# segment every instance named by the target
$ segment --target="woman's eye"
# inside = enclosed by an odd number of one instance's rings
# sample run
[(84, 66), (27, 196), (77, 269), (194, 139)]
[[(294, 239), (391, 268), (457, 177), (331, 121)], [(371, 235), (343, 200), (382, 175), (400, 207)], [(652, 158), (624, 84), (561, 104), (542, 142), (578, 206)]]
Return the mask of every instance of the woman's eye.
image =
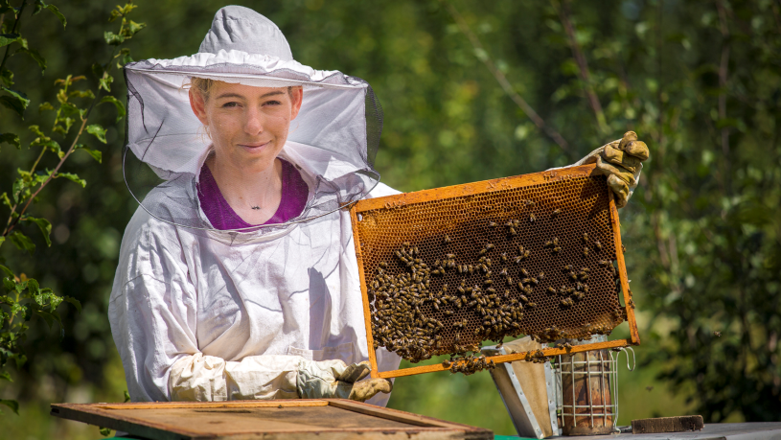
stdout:
[(280, 101), (272, 100), (273, 101), (268, 101), (263, 104), (266, 105), (273, 105), (271, 106), (281, 105), (281, 103)]
[(228, 108), (237, 107), (239, 104), (236, 102), (228, 102), (222, 105), (223, 108)]

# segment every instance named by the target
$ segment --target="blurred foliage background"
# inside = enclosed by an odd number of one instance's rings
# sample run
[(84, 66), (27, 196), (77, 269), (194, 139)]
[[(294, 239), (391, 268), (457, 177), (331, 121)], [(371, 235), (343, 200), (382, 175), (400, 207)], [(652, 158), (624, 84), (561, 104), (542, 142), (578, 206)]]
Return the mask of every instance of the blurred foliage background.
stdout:
[[(270, 17), (287, 36), (296, 60), (319, 69), (335, 69), (369, 80), (384, 107), (385, 125), (376, 165), (387, 185), (408, 191), (536, 171), (571, 163), (631, 128), (650, 146), (652, 155), (630, 205), (621, 212), (628, 266), (639, 317), (642, 344), (637, 350), (640, 365), (635, 372), (620, 371), (620, 425), (640, 417), (702, 414), (707, 422), (778, 420), (781, 413), (781, 371), (778, 340), (781, 327), (781, 132), (781, 2), (774, 0), (631, 0), (540, 2), (454, 0), (388, 1), (325, 0), (235, 1)], [(49, 418), (49, 402), (121, 401), (126, 383), (110, 333), (106, 311), (123, 229), (137, 206), (124, 187), (121, 170), (123, 127), (115, 125), (113, 111), (95, 119), (109, 128), (101, 165), (86, 155), (75, 156), (68, 166), (88, 182), (86, 190), (65, 181), (52, 184), (31, 211), (52, 221), (54, 247), (48, 248), (41, 242), (31, 257), (3, 247), (6, 263), (83, 304), (82, 313), (63, 306), (63, 331), (33, 322), (25, 346), (29, 360), (11, 384), (0, 384), (0, 398), (19, 399), (22, 414), (1, 416), (0, 428), (12, 438), (100, 438), (96, 428)], [(36, 104), (53, 98), (55, 80), (66, 73), (83, 74), (105, 47), (103, 36), (113, 2), (74, 0), (57, 4), (69, 21), (65, 31), (55, 17), (43, 17), (23, 32), (49, 63), (43, 77), (34, 62), (15, 56), (12, 67), (32, 102), (25, 123), (37, 120)], [(464, 376), (439, 373), (398, 379), (389, 406), (513, 434), (514, 430), (488, 373)], [(134, 19), (149, 26), (129, 43), (134, 58), (168, 58), (195, 53), (222, 1), (139, 0)], [(18, 167), (30, 161), (35, 151), (5, 147), (0, 152), (0, 188), (9, 188)], [(21, 120), (0, 108), (0, 129), (22, 132)], [(519, 96), (537, 113), (549, 131), (542, 130), (517, 103)], [(503, 89), (494, 73), (508, 80)]]

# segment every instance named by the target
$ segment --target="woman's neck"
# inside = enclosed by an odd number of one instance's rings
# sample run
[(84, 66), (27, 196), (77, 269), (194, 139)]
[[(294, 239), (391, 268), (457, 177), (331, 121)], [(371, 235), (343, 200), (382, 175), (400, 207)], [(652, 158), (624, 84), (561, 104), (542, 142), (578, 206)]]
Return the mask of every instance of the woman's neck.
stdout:
[(282, 190), (282, 164), (280, 160), (276, 159), (264, 169), (250, 169), (239, 167), (226, 160), (221, 160), (213, 153), (206, 162), (224, 198), (235, 212), (246, 222), (253, 225), (262, 224), (271, 218), (277, 210), (281, 202)]

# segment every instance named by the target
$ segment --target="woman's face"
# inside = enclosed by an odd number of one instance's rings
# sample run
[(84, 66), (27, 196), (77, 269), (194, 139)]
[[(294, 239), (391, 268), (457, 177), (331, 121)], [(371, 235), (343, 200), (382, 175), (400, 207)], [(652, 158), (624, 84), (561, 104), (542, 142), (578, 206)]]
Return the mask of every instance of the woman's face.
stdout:
[(287, 138), (290, 122), (296, 117), (301, 106), (303, 93), (301, 87), (287, 88), (278, 88), (256, 87), (215, 81), (210, 90), (209, 97), (205, 100), (199, 92), (190, 89), (190, 100), (193, 111), (198, 118), (207, 128), (214, 145), (216, 160), (227, 161), (235, 167), (252, 171), (261, 171), (271, 166), (285, 144)]

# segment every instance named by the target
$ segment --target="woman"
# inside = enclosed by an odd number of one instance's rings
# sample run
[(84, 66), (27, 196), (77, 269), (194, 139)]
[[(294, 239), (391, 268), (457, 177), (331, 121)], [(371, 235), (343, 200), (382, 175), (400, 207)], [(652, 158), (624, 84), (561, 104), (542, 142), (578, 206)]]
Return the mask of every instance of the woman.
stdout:
[[(340, 206), (364, 198), (394, 194), (371, 168), (381, 126), (380, 111), (367, 82), (335, 72), (313, 70), (294, 61), (285, 38), (272, 22), (248, 8), (232, 6), (219, 10), (198, 54), (169, 60), (147, 60), (127, 65), (129, 127), (127, 149), (166, 181), (148, 193), (125, 231), (109, 309), (112, 332), (124, 364), (130, 397), (136, 401), (344, 397), (384, 405), (392, 388), (389, 380), (366, 379), (368, 354), (350, 218)], [(596, 151), (580, 162), (597, 161), (624, 204), (643, 165), (624, 151), (641, 151), (646, 145), (627, 138)], [(380, 348), (377, 353), (379, 369), (397, 369), (400, 358)], [(602, 162), (607, 157), (615, 166)]]

